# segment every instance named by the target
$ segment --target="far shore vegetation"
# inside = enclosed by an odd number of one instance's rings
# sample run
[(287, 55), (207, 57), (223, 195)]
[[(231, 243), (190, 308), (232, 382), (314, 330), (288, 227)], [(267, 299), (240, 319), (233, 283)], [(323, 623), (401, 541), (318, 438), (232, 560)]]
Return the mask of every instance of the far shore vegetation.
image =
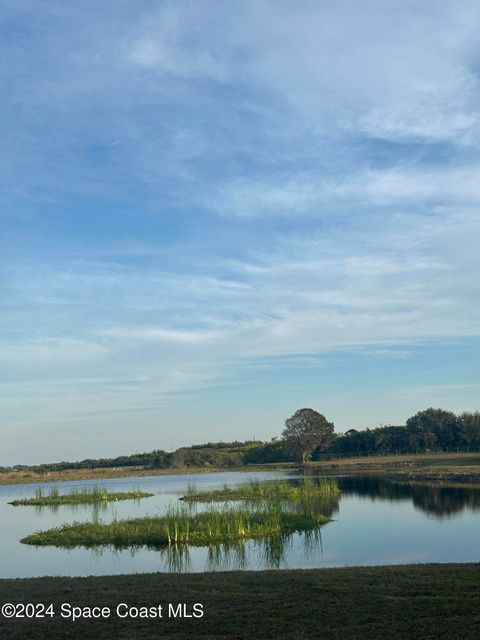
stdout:
[[(239, 471), (253, 473), (269, 471), (286, 472), (303, 470), (305, 474), (315, 475), (344, 473), (353, 474), (382, 474), (394, 478), (439, 484), (458, 485), (480, 485), (480, 452), (429, 452), (414, 454), (398, 454), (339, 457), (310, 462), (304, 465), (283, 463), (229, 467), (227, 471)], [(58, 471), (39, 472), (26, 469), (0, 473), (0, 484), (22, 484), (95, 480), (101, 481), (116, 478), (137, 478), (168, 475), (187, 475), (225, 472), (226, 468), (203, 466), (201, 467), (182, 467), (166, 469), (153, 469), (146, 467), (122, 467), (77, 469)]]
[[(334, 433), (334, 424), (312, 409), (300, 409), (285, 421), (285, 428), (279, 437), (267, 442), (257, 440), (208, 443), (182, 447), (172, 452), (157, 449), (148, 453), (140, 453), (113, 458), (89, 459), (76, 462), (61, 462), (27, 466), (0, 467), (0, 484), (155, 475), (175, 473), (193, 473), (240, 469), (247, 470), (303, 468), (334, 469), (349, 465), (349, 459), (357, 459), (356, 469), (371, 468), (371, 460), (376, 460), (376, 466), (382, 471), (392, 466), (394, 459), (399, 468), (421, 467), (426, 457), (433, 460), (453, 459), (462, 452), (468, 470), (464, 473), (460, 470), (452, 480), (456, 482), (471, 481), (480, 482), (480, 465), (475, 461), (480, 455), (480, 412), (464, 412), (458, 415), (441, 409), (429, 408), (416, 414), (407, 420), (405, 425), (388, 425), (372, 429), (355, 426), (342, 434)], [(435, 481), (434, 473), (431, 468), (428, 480)], [(442, 478), (451, 475), (453, 469), (447, 469)]]
[(18, 499), (8, 503), (14, 506), (48, 506), (90, 504), (95, 504), (113, 501), (130, 500), (138, 500), (153, 496), (153, 494), (137, 490), (126, 492), (112, 492), (104, 487), (95, 486), (87, 489), (75, 489), (67, 493), (61, 493), (56, 487), (45, 493), (41, 487), (37, 488), (35, 497)]

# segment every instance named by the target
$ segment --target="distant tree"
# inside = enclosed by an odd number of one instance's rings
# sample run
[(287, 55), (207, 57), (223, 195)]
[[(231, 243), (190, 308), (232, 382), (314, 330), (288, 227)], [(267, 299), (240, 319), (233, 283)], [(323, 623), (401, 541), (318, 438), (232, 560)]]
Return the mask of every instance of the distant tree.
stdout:
[(458, 416), (458, 423), (461, 446), (469, 445), (480, 446), (480, 412), (476, 412), (465, 412)]
[(305, 408), (297, 410), (290, 418), (285, 421), (285, 427), (282, 433), (283, 440), (287, 450), (291, 452), (296, 458), (304, 462), (310, 459), (313, 452), (316, 449), (324, 450), (332, 441), (334, 437), (334, 425), (328, 421), (323, 415), (310, 408)]
[(457, 418), (454, 413), (440, 409), (433, 408), (429, 408), (419, 412), (407, 420), (406, 425), (410, 438), (410, 444), (412, 448), (425, 450), (448, 449), (459, 445), (459, 426)]
[(408, 432), (406, 428), (401, 426), (394, 426), (390, 425), (377, 428), (378, 429), (373, 430), (374, 440), (374, 451), (381, 454), (400, 453), (408, 450), (409, 443), (408, 436)]
[(172, 455), (162, 450), (154, 450), (150, 455), (151, 461), (150, 466), (153, 468), (166, 468), (170, 467)]
[(252, 464), (264, 464), (282, 462), (295, 462), (295, 456), (287, 449), (285, 441), (277, 441), (276, 439), (272, 439), (272, 441), (254, 448), (250, 448), (243, 457), (243, 463), (247, 465)]

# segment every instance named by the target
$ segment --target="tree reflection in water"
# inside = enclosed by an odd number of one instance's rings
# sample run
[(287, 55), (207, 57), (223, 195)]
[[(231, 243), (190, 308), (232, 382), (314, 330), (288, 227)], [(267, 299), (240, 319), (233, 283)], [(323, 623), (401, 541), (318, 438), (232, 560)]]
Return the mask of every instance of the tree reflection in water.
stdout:
[(465, 511), (475, 511), (480, 510), (480, 489), (472, 487), (452, 487), (389, 479), (381, 476), (366, 476), (345, 476), (338, 479), (342, 496), (368, 496), (371, 500), (406, 501), (411, 501), (416, 509), (436, 518), (449, 518), (461, 515)]

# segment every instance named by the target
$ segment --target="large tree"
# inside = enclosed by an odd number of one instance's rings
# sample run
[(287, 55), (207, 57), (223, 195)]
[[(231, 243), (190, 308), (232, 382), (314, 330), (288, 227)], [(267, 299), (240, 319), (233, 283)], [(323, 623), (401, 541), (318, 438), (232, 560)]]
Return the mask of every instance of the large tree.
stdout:
[(410, 436), (410, 441), (412, 448), (416, 448), (428, 450), (447, 449), (455, 447), (459, 445), (459, 426), (457, 416), (452, 412), (434, 408), (432, 407), (419, 412), (407, 420), (406, 426)]
[(460, 446), (471, 445), (478, 446), (480, 443), (480, 412), (477, 411), (473, 413), (469, 412), (465, 412), (458, 416), (458, 421), (460, 436)]
[(290, 418), (285, 421), (285, 427), (282, 434), (286, 447), (296, 457), (304, 462), (310, 459), (313, 452), (316, 448), (325, 449), (330, 444), (334, 437), (334, 425), (328, 421), (323, 415), (310, 408), (305, 408), (297, 410)]

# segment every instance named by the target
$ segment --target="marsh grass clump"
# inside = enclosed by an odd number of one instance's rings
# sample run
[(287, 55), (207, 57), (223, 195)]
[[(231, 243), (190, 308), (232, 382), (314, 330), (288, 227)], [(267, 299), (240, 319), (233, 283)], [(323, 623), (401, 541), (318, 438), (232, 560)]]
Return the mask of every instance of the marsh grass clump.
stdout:
[(152, 497), (152, 493), (143, 492), (138, 489), (128, 492), (110, 492), (104, 487), (95, 486), (87, 489), (76, 489), (62, 495), (56, 487), (50, 489), (46, 494), (41, 487), (37, 488), (35, 497), (15, 500), (9, 503), (14, 506), (51, 506), (81, 504), (99, 504), (112, 501), (127, 500), (137, 500), (147, 497)]
[(162, 516), (146, 517), (105, 523), (100, 521), (66, 524), (60, 527), (32, 534), (21, 540), (22, 543), (40, 546), (50, 545), (64, 547), (110, 545), (117, 547), (133, 547), (143, 545), (154, 547), (177, 545), (207, 546), (212, 544), (223, 543), (280, 535), (286, 535), (299, 531), (311, 530), (329, 521), (327, 517), (317, 514), (297, 513), (285, 510), (276, 505), (251, 510), (244, 506), (234, 506), (227, 508), (213, 508), (208, 511), (194, 514), (185, 506), (168, 507)]
[(226, 484), (220, 489), (209, 491), (199, 491), (194, 484), (188, 483), (186, 494), (180, 499), (191, 502), (220, 502), (241, 500), (248, 501), (283, 501), (307, 503), (319, 498), (333, 498), (338, 497), (340, 491), (336, 480), (322, 479), (318, 482), (310, 478), (306, 478), (295, 482), (289, 482), (285, 480), (270, 480), (264, 481), (256, 479), (249, 480), (237, 486), (230, 487)]

